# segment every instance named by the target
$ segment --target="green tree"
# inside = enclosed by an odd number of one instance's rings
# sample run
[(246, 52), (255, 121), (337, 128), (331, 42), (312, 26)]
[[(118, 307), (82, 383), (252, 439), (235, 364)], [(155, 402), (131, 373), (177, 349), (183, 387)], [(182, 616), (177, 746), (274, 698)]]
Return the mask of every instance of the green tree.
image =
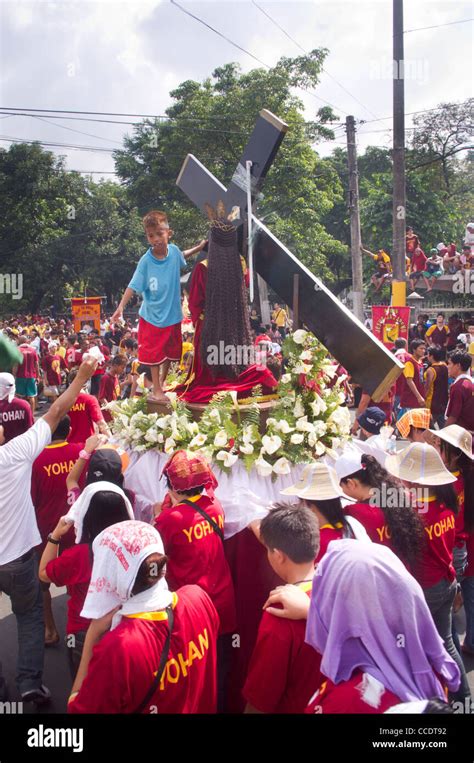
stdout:
[(261, 108), (268, 108), (288, 123), (289, 128), (257, 202), (257, 214), (301, 261), (330, 284), (337, 281), (329, 263), (332, 256), (345, 253), (346, 247), (325, 230), (322, 220), (334, 204), (341, 199), (342, 188), (337, 173), (329, 162), (318, 157), (312, 146), (316, 141), (332, 137), (331, 124), (336, 118), (330, 108), (319, 109), (313, 122), (304, 122), (302, 101), (294, 94), (294, 87), (316, 87), (327, 51), (319, 48), (307, 56), (291, 59), (283, 58), (270, 70), (256, 69), (244, 74), (236, 64), (228, 64), (215, 70), (210, 78), (201, 83), (188, 80), (171, 93), (173, 103), (167, 111), (168, 121), (147, 120), (135, 128), (134, 134), (126, 139), (124, 149), (115, 153), (117, 171), (124, 183), (132, 201), (142, 214), (153, 205), (166, 209), (182, 247), (190, 245), (206, 233), (206, 221), (176, 186), (176, 179), (186, 154), (191, 152), (224, 184), (228, 185)]

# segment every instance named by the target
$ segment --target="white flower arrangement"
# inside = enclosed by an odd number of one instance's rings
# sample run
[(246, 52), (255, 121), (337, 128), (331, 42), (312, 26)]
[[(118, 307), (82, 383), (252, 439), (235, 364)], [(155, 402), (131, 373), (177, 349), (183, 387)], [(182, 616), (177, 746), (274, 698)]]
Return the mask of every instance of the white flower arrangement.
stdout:
[(307, 463), (326, 454), (330, 455), (350, 437), (351, 420), (348, 409), (342, 405), (344, 396), (340, 386), (340, 377), (335, 378), (335, 366), (329, 362), (327, 351), (310, 332), (300, 329), (285, 339), (282, 350), (285, 361), (285, 372), (281, 377), (277, 391), (279, 396), (262, 432), (259, 422), (258, 389), (255, 395), (255, 402), (245, 412), (239, 409), (235, 391), (216, 394), (204, 411), (199, 421), (194, 421), (190, 410), (173, 392), (168, 394), (172, 410), (163, 415), (156, 413), (147, 414), (145, 397), (112, 402), (108, 407), (113, 416), (112, 430), (120, 445), (140, 453), (153, 449), (170, 454), (180, 448), (198, 451), (224, 471), (230, 473), (237, 462), (242, 462), (249, 471), (253, 469), (263, 478), (271, 478), (290, 473), (292, 464)]

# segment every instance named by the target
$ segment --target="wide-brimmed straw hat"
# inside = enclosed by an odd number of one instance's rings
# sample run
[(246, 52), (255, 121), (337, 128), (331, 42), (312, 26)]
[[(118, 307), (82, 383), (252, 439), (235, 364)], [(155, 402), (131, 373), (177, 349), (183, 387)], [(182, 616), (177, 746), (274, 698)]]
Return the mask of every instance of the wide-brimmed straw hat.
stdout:
[(442, 485), (455, 482), (456, 478), (446, 468), (437, 450), (432, 446), (426, 443), (416, 442), (396, 454), (387, 457), (384, 465), (386, 470), (395, 477), (405, 481), (428, 486)]
[(305, 467), (298, 482), (279, 492), (283, 495), (290, 495), (309, 500), (328, 500), (341, 497), (343, 494), (338, 487), (336, 474), (333, 468), (321, 462), (316, 463)]
[(471, 433), (459, 425), (453, 424), (439, 430), (429, 430), (431, 434), (440, 439), (445, 441), (460, 450), (473, 461), (474, 459), (474, 455), (472, 451), (473, 441)]

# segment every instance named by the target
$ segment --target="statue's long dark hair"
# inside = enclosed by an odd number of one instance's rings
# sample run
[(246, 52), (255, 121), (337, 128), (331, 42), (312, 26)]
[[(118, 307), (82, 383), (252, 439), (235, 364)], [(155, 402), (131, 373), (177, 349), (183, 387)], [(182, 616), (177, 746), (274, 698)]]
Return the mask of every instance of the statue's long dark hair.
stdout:
[(233, 346), (236, 357), (238, 347), (249, 347), (251, 343), (251, 334), (245, 285), (237, 242), (237, 230), (228, 231), (212, 228), (209, 235), (208, 269), (203, 327), (200, 348), (201, 360), (210, 370), (213, 376), (223, 375), (233, 379), (245, 368), (245, 364), (240, 365), (236, 362), (231, 364), (212, 365), (208, 364), (209, 350), (212, 346), (219, 348), (219, 342), (223, 342), (223, 347)]

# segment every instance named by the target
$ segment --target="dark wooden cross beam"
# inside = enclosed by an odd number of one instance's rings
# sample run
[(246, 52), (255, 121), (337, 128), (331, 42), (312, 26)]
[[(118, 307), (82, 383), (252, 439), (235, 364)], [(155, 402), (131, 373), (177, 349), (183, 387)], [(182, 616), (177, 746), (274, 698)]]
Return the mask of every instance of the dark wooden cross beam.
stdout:
[[(308, 328), (351, 375), (353, 382), (358, 383), (376, 401), (383, 397), (403, 369), (403, 365), (355, 317), (255, 216), (253, 222), (255, 236), (253, 244), (255, 269), (287, 305), (293, 307), (295, 299), (298, 303), (299, 321)], [(186, 157), (177, 180), (177, 185), (204, 214), (206, 202), (215, 208), (219, 200), (223, 200), (227, 211), (239, 205), (242, 218), (247, 210), (246, 161), (252, 161), (252, 199), (257, 195), (289, 126), (264, 109), (260, 114), (228, 189), (221, 183), (191, 154)], [(294, 283), (298, 283), (298, 294), (294, 288)]]

